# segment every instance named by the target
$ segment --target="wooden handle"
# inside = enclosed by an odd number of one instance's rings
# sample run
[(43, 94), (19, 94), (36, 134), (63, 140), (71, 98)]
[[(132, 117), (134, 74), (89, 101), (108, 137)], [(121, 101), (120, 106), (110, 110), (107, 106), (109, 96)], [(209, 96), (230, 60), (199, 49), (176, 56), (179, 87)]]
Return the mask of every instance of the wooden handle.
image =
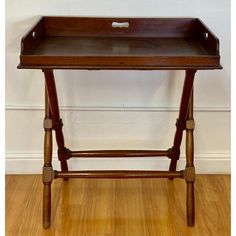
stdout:
[(129, 26), (129, 22), (112, 22), (112, 27), (115, 28), (128, 28)]

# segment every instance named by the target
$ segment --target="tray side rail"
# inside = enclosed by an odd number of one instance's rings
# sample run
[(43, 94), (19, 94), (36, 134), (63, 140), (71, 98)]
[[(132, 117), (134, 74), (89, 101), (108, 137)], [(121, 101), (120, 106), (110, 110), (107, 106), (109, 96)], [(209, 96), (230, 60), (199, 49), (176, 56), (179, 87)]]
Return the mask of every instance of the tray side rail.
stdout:
[(26, 34), (22, 37), (21, 42), (21, 55), (26, 55), (31, 53), (39, 44), (43, 38), (44, 36), (44, 17), (40, 17), (39, 19), (33, 26), (30, 30), (28, 30)]
[(199, 19), (197, 19), (196, 35), (199, 39), (202, 44), (203, 44), (210, 54), (217, 55), (215, 56), (220, 56), (219, 51), (219, 47), (220, 45), (219, 40), (215, 34)]
[(196, 18), (124, 18), (92, 17), (57, 17), (45, 16), (44, 19), (45, 34), (48, 36), (65, 36), (98, 37), (188, 37), (194, 34), (196, 23)]

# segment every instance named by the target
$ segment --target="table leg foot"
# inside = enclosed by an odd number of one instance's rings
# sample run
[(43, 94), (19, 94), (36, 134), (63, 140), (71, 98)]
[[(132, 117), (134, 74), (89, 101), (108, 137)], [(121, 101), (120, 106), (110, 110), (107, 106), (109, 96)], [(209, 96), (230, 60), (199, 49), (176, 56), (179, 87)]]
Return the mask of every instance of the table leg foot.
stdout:
[(51, 209), (51, 184), (44, 184), (43, 202), (43, 228), (47, 229), (50, 228)]
[(187, 196), (186, 203), (187, 219), (187, 225), (191, 227), (193, 227), (195, 222), (195, 214), (194, 197), (194, 183), (192, 182), (187, 182)]

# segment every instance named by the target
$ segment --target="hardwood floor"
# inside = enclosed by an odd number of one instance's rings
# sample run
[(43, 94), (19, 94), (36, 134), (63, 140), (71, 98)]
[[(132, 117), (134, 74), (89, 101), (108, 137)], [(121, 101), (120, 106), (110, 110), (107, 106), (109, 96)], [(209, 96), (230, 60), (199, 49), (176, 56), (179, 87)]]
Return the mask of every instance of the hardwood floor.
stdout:
[(196, 222), (194, 228), (190, 228), (186, 226), (185, 201), (186, 186), (185, 181), (178, 179), (171, 181), (167, 179), (78, 179), (71, 179), (65, 182), (61, 179), (54, 180), (52, 186), (52, 218), (51, 229), (45, 230), (42, 227), (42, 194), (43, 188), (41, 176), (37, 175), (8, 175), (6, 178), (6, 236), (36, 236), (38, 235), (83, 236), (170, 236), (198, 235), (200, 236), (219, 236), (230, 235), (230, 175), (197, 175), (195, 185)]

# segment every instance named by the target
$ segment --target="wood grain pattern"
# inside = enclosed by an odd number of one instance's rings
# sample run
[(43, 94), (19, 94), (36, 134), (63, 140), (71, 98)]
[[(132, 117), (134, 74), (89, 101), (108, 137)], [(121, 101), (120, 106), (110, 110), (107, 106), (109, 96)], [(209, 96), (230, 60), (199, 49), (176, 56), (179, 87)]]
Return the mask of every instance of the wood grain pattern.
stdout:
[[(220, 69), (219, 41), (215, 35), (198, 19), (194, 18), (124, 18), (68, 17), (47, 17), (42, 18), (28, 33), (22, 40), (21, 47), (20, 64), (17, 68), (32, 68), (36, 69), (49, 67), (56, 69), (68, 67), (72, 69), (108, 69), (112, 68), (121, 69), (128, 69), (126, 68), (138, 69), (146, 67), (152, 67), (152, 69), (162, 69), (166, 68), (181, 69), (193, 68), (198, 69)], [(130, 25), (126, 28), (116, 27), (112, 27), (112, 22), (127, 23)]]
[(58, 158), (60, 161), (61, 166), (61, 170), (66, 171), (68, 170), (68, 167), (66, 159), (67, 157), (65, 147), (64, 136), (62, 130), (62, 122), (60, 118), (60, 114), (57, 96), (56, 85), (54, 78), (54, 75), (52, 70), (43, 70), (44, 74), (46, 87), (48, 96), (49, 106), (50, 104), (51, 115), (53, 126), (54, 131), (55, 129), (55, 133), (58, 149)]
[(213, 236), (217, 235), (224, 236), (230, 236), (230, 175), (197, 175), (195, 183), (196, 223), (194, 228), (190, 228), (186, 226), (185, 202), (186, 198), (185, 194), (186, 186), (185, 182), (179, 179), (172, 181), (165, 179), (136, 179), (130, 180), (94, 179), (90, 180), (86, 179), (71, 179), (66, 182), (60, 179), (53, 181), (52, 188), (52, 224), (50, 229), (44, 230), (41, 223), (42, 209), (42, 197), (43, 187), (41, 183), (41, 176), (31, 175), (6, 176), (6, 236), (45, 235), (52, 235), (61, 236), (65, 235), (80, 236), (150, 236), (154, 235), (193, 236), (206, 235)]
[[(195, 174), (194, 167), (194, 136), (193, 134), (194, 128), (188, 127), (186, 130), (186, 168), (190, 167), (193, 172), (190, 179), (186, 178), (187, 190), (186, 198), (187, 198), (186, 204), (187, 222), (188, 226), (194, 226), (195, 220), (195, 211), (194, 192), (194, 178)], [(194, 88), (192, 88), (191, 97), (190, 95), (189, 104), (187, 118), (188, 121), (190, 121), (194, 122), (193, 111), (193, 98)]]
[[(32, 55), (59, 56), (128, 56), (140, 56), (145, 55), (156, 56), (154, 55), (163, 56), (183, 56), (202, 55), (209, 56), (208, 48), (204, 47), (197, 39), (183, 38), (114, 38), (107, 38), (95, 37), (91, 38), (87, 37), (46, 37), (40, 44), (32, 53)], [(213, 51), (211, 54), (214, 55)]]
[[(140, 18), (134, 17), (130, 18), (118, 17), (63, 17), (46, 16), (42, 18), (45, 30), (45, 35), (50, 36), (87, 36), (92, 37), (97, 36), (102, 37), (106, 36), (107, 37), (158, 37), (180, 37), (187, 36), (195, 34), (195, 28), (198, 22), (195, 18)], [(113, 22), (129, 22), (129, 27), (125, 28), (113, 28), (112, 25)]]
[(185, 79), (183, 87), (180, 105), (178, 118), (176, 124), (176, 130), (172, 149), (175, 151), (172, 156), (171, 162), (169, 168), (170, 171), (175, 171), (176, 169), (177, 162), (179, 158), (180, 154), (180, 148), (182, 140), (183, 132), (186, 127), (186, 119), (189, 101), (194, 81), (194, 77), (196, 72), (196, 70), (187, 70), (185, 73)]
[[(51, 179), (47, 181), (44, 176), (44, 170), (43, 173), (43, 182), (44, 186), (43, 201), (43, 224), (44, 228), (48, 228), (50, 227), (51, 209), (51, 185), (52, 179)], [(52, 129), (49, 125), (49, 128), (44, 127), (45, 132), (44, 137), (44, 162), (43, 171), (44, 169), (45, 168), (52, 167), (52, 151), (53, 147), (52, 144)], [(51, 119), (51, 112), (49, 104), (48, 95), (46, 87), (45, 88), (45, 120), (50, 119)]]

